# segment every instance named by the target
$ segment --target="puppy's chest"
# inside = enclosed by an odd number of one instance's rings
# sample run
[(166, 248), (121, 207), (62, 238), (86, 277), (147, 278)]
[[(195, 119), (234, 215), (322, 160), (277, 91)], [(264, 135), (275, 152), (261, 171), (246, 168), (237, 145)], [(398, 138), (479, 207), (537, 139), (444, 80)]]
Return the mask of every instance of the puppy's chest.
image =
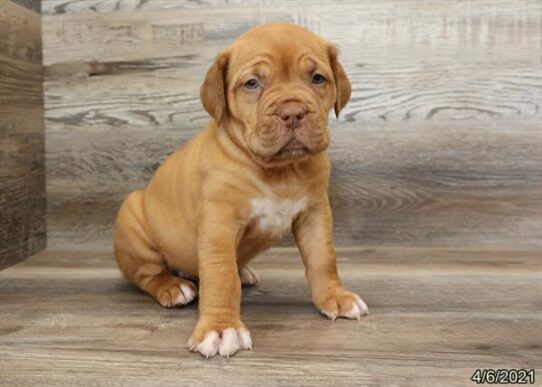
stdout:
[(254, 198), (250, 200), (251, 210), (250, 217), (258, 231), (271, 234), (274, 237), (279, 237), (283, 235), (290, 229), (292, 222), (296, 216), (306, 209), (307, 205), (307, 198), (304, 196), (296, 200), (266, 197)]

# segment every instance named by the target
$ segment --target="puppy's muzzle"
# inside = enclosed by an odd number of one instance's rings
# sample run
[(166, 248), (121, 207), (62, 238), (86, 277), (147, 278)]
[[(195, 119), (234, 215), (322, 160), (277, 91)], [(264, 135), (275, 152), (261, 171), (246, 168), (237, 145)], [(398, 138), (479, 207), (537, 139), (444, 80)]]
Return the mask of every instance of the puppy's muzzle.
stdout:
[(307, 107), (303, 104), (299, 102), (293, 101), (289, 101), (280, 104), (276, 110), (276, 114), (279, 116), (283, 123), (288, 129), (293, 130), (300, 126), (300, 125), (304, 124), (305, 118), (307, 111)]
[(285, 143), (281, 148), (277, 155), (280, 158), (285, 158), (305, 155), (304, 154), (308, 151), (306, 144), (297, 137), (296, 133), (300, 127), (306, 125), (307, 106), (301, 102), (289, 100), (278, 104), (275, 114), (279, 117), (281, 124), (286, 130), (287, 134), (286, 133), (287, 138)]

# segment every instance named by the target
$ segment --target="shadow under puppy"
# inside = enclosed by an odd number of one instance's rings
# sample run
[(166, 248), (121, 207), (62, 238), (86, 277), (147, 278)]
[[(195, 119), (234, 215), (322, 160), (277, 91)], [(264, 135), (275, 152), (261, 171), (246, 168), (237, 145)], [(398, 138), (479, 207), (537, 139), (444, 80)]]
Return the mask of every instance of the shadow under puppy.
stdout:
[(119, 267), (126, 277), (165, 307), (187, 304), (195, 298), (198, 290), (190, 278), (199, 279), (199, 320), (189, 341), (190, 349), (208, 357), (218, 354), (228, 357), (241, 349), (252, 349), (251, 337), (240, 316), (241, 284), (255, 284), (258, 279), (256, 273), (247, 266), (248, 262), (291, 229), (303, 260), (314, 303), (321, 312), (332, 319), (339, 317), (357, 319), (368, 312), (367, 307), (358, 295), (344, 289), (338, 276), (332, 237), (332, 217), (327, 194), (330, 165), (326, 149), (329, 143), (328, 114), (333, 107), (337, 115), (350, 98), (351, 85), (338, 59), (335, 47), (302, 27), (291, 24), (272, 23), (259, 26), (242, 35), (220, 54), (209, 70), (201, 88), (202, 104), (212, 117), (209, 126), (192, 140), (175, 151), (160, 167), (146, 188), (130, 193), (119, 211), (114, 232), (114, 248)]

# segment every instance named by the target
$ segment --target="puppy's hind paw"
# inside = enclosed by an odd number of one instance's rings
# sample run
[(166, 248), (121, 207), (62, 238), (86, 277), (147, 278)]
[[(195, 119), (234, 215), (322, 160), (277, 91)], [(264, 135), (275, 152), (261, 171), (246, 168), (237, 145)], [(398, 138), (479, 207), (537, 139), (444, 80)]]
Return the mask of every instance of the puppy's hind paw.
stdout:
[(161, 306), (168, 308), (185, 305), (189, 303), (197, 297), (197, 288), (193, 282), (177, 277), (173, 277), (168, 283), (166, 283), (158, 290), (157, 299)]
[(259, 276), (256, 271), (247, 266), (246, 266), (241, 269), (240, 274), (241, 282), (242, 286), (252, 286), (257, 284), (260, 280)]

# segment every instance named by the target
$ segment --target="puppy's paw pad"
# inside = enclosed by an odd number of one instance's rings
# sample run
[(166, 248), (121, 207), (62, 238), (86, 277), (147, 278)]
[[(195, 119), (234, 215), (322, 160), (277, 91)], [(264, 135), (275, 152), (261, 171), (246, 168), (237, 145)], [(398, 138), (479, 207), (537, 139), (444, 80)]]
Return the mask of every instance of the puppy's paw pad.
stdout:
[(204, 338), (199, 344), (193, 343), (192, 339), (189, 340), (189, 350), (192, 351), (198, 352), (207, 358), (212, 357), (218, 354), (228, 357), (233, 355), (243, 349), (248, 349), (252, 350), (252, 341), (249, 331), (245, 328), (241, 328), (237, 329), (233, 328), (227, 328), (220, 332), (215, 330), (214, 330), (207, 333)]
[(260, 280), (259, 276), (256, 271), (247, 266), (246, 266), (241, 269), (240, 273), (241, 283), (244, 286), (252, 286), (258, 283)]

